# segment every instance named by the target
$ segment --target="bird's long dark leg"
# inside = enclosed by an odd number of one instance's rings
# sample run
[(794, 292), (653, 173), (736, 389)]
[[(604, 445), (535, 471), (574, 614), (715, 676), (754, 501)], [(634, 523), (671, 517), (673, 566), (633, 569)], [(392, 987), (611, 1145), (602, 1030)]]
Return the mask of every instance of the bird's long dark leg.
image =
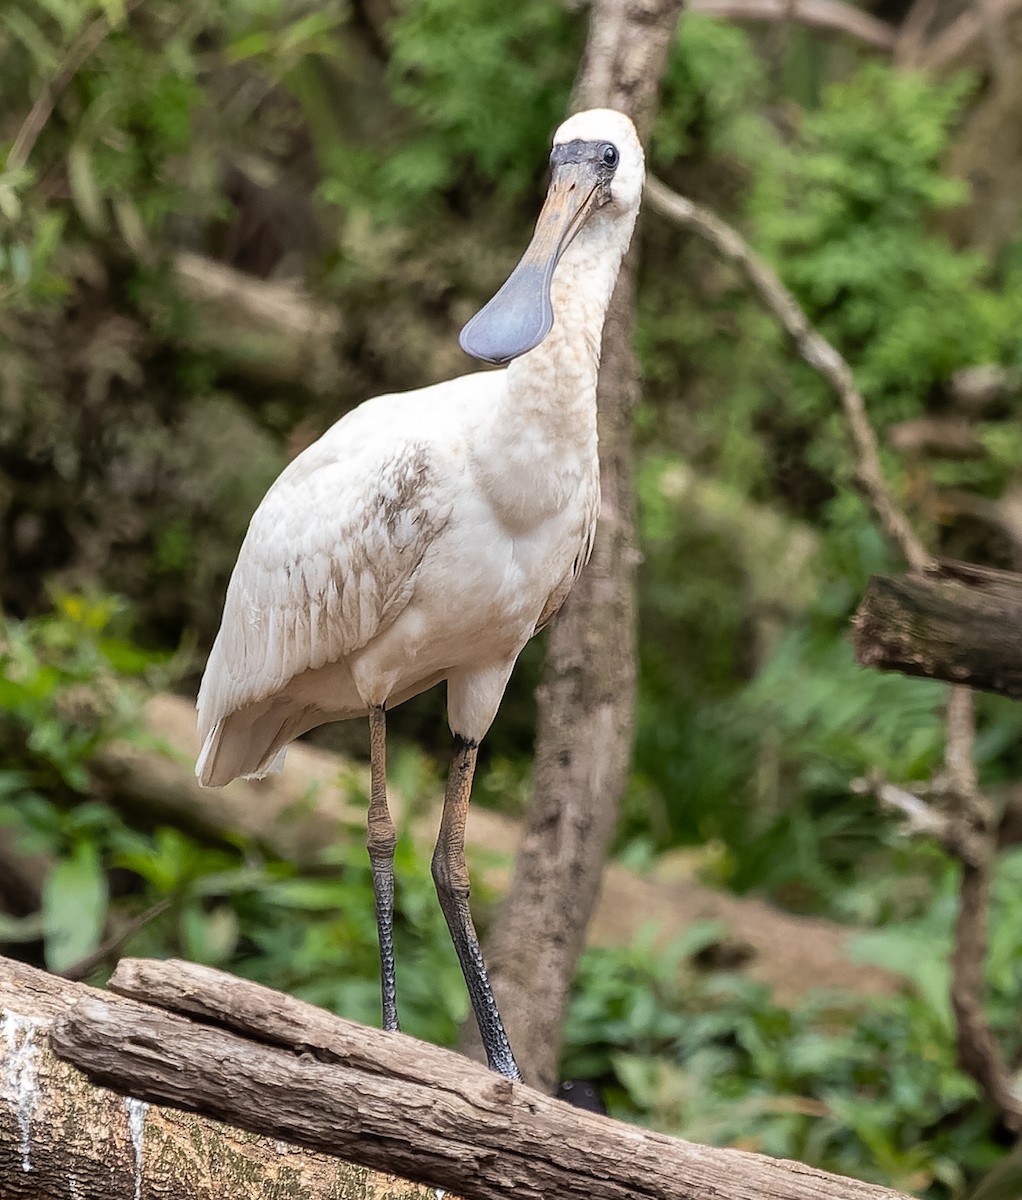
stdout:
[(383, 705), (370, 709), (371, 786), (367, 825), (368, 829), (367, 843), (373, 879), (381, 970), (383, 1029), (393, 1031), (399, 1028), (396, 1000), (396, 988), (393, 934), (395, 828), (389, 813), (386, 786), (386, 723), (385, 710)]
[(477, 754), (477, 745), (456, 736), (454, 753), (446, 789), (439, 836), (432, 860), (432, 871), (440, 903), (458, 955), (490, 1068), (512, 1079), (521, 1080), (522, 1076), (516, 1063), (491, 990), (478, 940), (469, 909), (469, 881), (464, 852), (465, 830), (472, 782)]

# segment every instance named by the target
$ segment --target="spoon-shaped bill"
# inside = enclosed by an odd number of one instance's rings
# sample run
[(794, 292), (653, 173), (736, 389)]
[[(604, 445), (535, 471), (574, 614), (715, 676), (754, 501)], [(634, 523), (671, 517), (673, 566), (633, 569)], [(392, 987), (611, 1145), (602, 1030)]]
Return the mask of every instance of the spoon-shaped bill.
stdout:
[(502, 364), (522, 355), (539, 345), (552, 328), (551, 284), (558, 261), (589, 215), (599, 204), (600, 176), (594, 163), (574, 161), (555, 166), (546, 199), (529, 246), (513, 272), (497, 293), (464, 327), (459, 338), (461, 347), (470, 355), (487, 362)]

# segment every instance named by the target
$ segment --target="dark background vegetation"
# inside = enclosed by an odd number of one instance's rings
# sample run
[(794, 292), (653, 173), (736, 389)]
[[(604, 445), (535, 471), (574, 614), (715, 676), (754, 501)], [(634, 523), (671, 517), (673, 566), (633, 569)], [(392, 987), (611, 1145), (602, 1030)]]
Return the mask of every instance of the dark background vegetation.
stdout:
[[(254, 505), (289, 457), (365, 396), (439, 380), (468, 370), (456, 330), (500, 283), (526, 240), (542, 189), (549, 134), (564, 116), (584, 37), (586, 11), (547, 0), (322, 0), (43, 0), (7, 0), (0, 16), (0, 454), (0, 819), (8, 867), (47, 862), (40, 906), (8, 900), (0, 937), (8, 952), (63, 970), (160, 898), (171, 901), (126, 947), (217, 963), (374, 1023), (377, 967), (371, 889), (358, 830), (303, 872), (252, 844), (214, 845), (106, 803), (88, 769), (97, 748), (117, 737), (140, 738), (139, 706), (148, 689), (194, 691), (237, 549)], [(1009, 1138), (955, 1062), (946, 961), (954, 910), (954, 869), (849, 786), (870, 769), (907, 784), (930, 776), (942, 762), (942, 687), (856, 668), (847, 624), (870, 573), (895, 566), (852, 485), (852, 462), (833, 399), (730, 270), (696, 240), (649, 214), (641, 231), (639, 346), (645, 384), (637, 435), (641, 538), (641, 688), (636, 755), (615, 852), (637, 871), (686, 849), (703, 882), (860, 929), (856, 952), (905, 978), (899, 994), (878, 1000), (823, 990), (789, 1008), (740, 974), (707, 965), (714, 929), (672, 930), (673, 944), (588, 952), (569, 1021), (564, 1074), (598, 1079), (614, 1113), (683, 1135), (802, 1159), (940, 1200), (964, 1195), (1004, 1154)], [(648, 160), (663, 181), (727, 216), (774, 265), (815, 322), (853, 364), (898, 495), (937, 552), (1018, 570), (1020, 563), (1022, 248), (1012, 146), (988, 116), (1005, 82), (984, 59), (916, 72), (849, 38), (788, 23), (744, 27), (691, 12), (679, 25)], [(406, 840), (399, 846), (401, 983), (408, 1031), (451, 1043), (467, 1006), (424, 860)], [(541, 645), (524, 655), (485, 750), (477, 802), (517, 812), (527, 792)], [(1022, 854), (1001, 860), (988, 968), (990, 1017), (1009, 1054), (1022, 1050)], [(448, 743), (439, 691), (395, 714), (398, 780), (412, 796), (432, 793)], [(978, 751), (984, 785), (1009, 800), (1022, 773), (1022, 707), (984, 697)], [(971, 392), (958, 372), (985, 364), (1003, 368), (995, 388)], [(365, 735), (355, 726), (325, 731), (322, 744), (358, 755)], [(905, 14), (891, 2), (873, 11), (894, 23)]]

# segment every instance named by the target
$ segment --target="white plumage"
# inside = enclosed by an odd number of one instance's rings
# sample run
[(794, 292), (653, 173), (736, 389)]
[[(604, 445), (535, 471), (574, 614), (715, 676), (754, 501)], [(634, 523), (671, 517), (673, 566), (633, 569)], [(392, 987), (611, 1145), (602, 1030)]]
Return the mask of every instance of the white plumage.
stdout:
[(513, 487), (497, 488), (479, 454), (506, 399), (502, 373), (487, 372), (406, 394), (376, 398), (353, 411), (293, 462), (275, 483), (254, 515), (229, 586), (222, 625), (209, 659), (198, 703), (204, 746), (198, 769), (201, 782), (216, 787), (239, 775), (262, 774), (291, 739), (325, 721), (362, 715), (376, 703), (391, 706), (449, 676), (452, 726), (468, 740), (479, 741), (490, 724), (513, 662), (557, 595), (563, 599), (579, 559), (587, 557), (597, 503), (597, 480), (590, 454), (572, 448), (548, 460), (549, 485), (537, 493), (544, 473), (524, 463)]
[(507, 285), (464, 333), (463, 344), (480, 357), (513, 361), (503, 370), (479, 372), (413, 392), (374, 398), (347, 414), (282, 472), (253, 516), (228, 588), (223, 617), (201, 685), (197, 714), (202, 747), (196, 770), (202, 784), (217, 787), (240, 775), (261, 775), (278, 765), (289, 742), (323, 722), (382, 711), (446, 679), (452, 732), (474, 750), (495, 716), (514, 662), (527, 641), (560, 607), (592, 548), (599, 502), (595, 395), (603, 319), (637, 213), (643, 180), (643, 156), (632, 125), (622, 114), (601, 109), (570, 118), (554, 135), (554, 182), (529, 251)]

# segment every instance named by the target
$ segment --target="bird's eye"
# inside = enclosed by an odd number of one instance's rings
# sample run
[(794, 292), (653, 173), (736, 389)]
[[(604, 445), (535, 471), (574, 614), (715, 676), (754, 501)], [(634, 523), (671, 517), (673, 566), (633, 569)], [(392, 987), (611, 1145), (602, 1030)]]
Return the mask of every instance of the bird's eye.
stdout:
[(604, 165), (612, 169), (618, 165), (619, 159), (619, 153), (617, 149), (614, 145), (608, 143), (603, 147), (601, 155), (602, 161)]

